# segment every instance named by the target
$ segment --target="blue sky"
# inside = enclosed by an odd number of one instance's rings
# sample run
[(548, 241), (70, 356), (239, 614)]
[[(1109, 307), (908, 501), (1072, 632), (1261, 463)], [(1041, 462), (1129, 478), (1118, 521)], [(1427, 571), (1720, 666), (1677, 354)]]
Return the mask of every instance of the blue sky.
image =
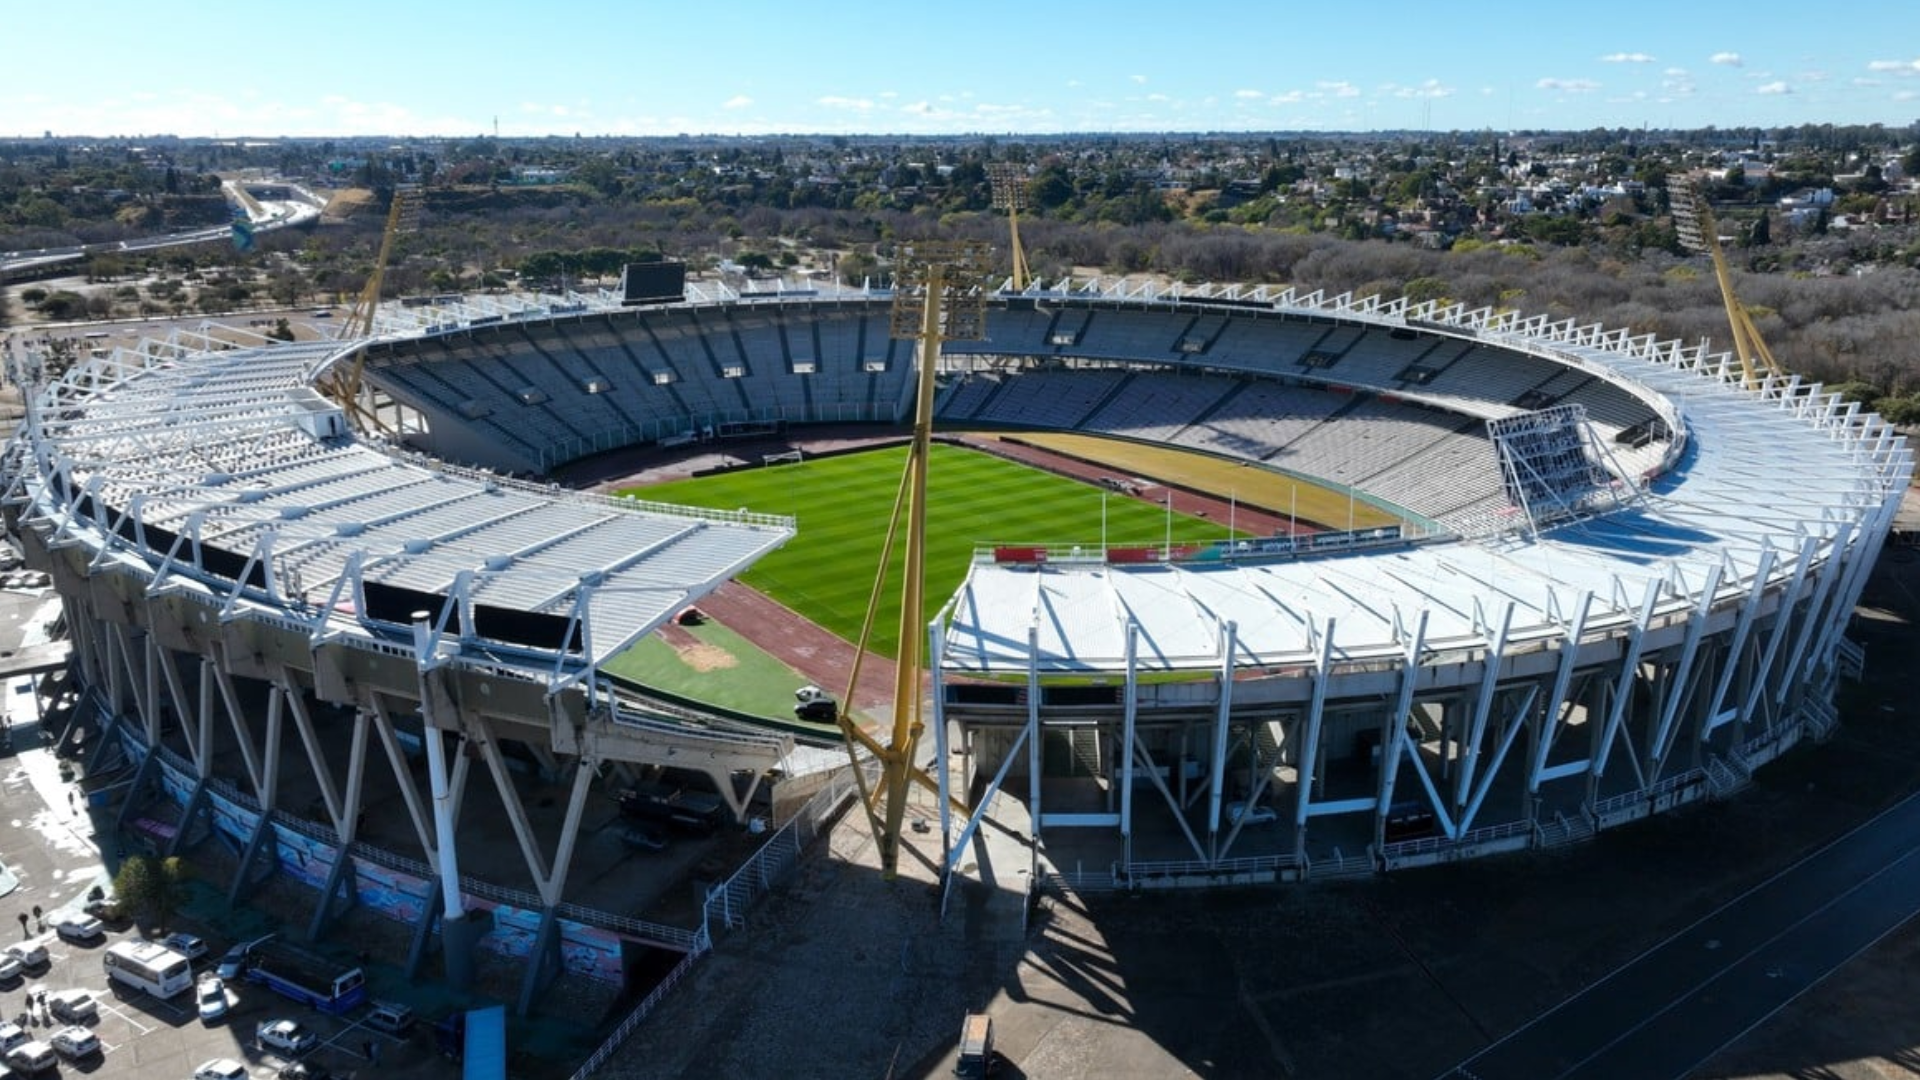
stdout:
[(1912, 0), (1855, 0), (1842, 6), (1750, 1), (1728, 18), (1728, 5), (1620, 0), (1597, 4), (1267, 3), (1016, 3), (849, 5), (749, 0), (370, 3), (358, 0), (291, 6), (207, 0), (156, 6), (149, 0), (89, 0), (79, 8), (30, 4), (8, 18), (10, 46), (0, 72), (0, 136), (177, 134), (186, 136), (477, 135), (498, 127), (501, 136), (817, 133), (982, 133), (1672, 127), (1878, 122), (1901, 127), (1920, 118), (1920, 38)]

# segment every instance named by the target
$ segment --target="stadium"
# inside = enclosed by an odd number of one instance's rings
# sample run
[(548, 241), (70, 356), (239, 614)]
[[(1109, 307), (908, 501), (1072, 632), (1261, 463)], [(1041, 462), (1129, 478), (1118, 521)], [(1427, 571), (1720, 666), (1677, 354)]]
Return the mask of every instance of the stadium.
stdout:
[[(1845, 630), (1912, 470), (1910, 448), (1879, 418), (1792, 376), (1751, 380), (1723, 354), (1547, 316), (1259, 288), (1166, 288), (1096, 281), (991, 294), (983, 339), (946, 343), (935, 414), (950, 429), (1093, 434), (1319, 481), (1347, 507), (1300, 528), (1202, 543), (1053, 544), (1050, 537), (991, 537), (929, 624), (933, 771), (951, 791), (938, 820), (950, 885), (988, 814), (1027, 837), (1036, 881), (1130, 888), (1350, 876), (1557, 843), (1741, 788), (1756, 768), (1835, 725), (1835, 684), (1867, 660)], [(383, 311), (371, 339), (234, 346), (208, 333), (149, 342), (43, 380), (9, 462), (8, 520), (60, 593), (89, 710), (63, 741), (85, 741), (90, 769), (124, 768), (121, 826), (172, 851), (211, 839), (235, 853), (234, 897), (278, 872), (312, 889), (314, 937), (356, 907), (410, 926), (415, 969), (437, 938), (451, 973), (480, 951), (522, 963), (521, 1011), (558, 971), (619, 981), (639, 947), (699, 953), (849, 796), (844, 754), (793, 732), (607, 678), (606, 662), (795, 537), (793, 517), (568, 492), (545, 478), (564, 464), (617, 449), (752, 445), (826, 425), (896, 430), (914, 407), (913, 346), (889, 336), (889, 293), (872, 289), (744, 294), (697, 285), (675, 302), (624, 307), (617, 296), (451, 299)], [(706, 884), (705, 905), (687, 923), (650, 922), (592, 893), (592, 821), (608, 818), (616, 786), (659, 769), (704, 773), (734, 817), (775, 827), (747, 871)], [(403, 436), (361, 437), (313, 384), (351, 364)], [(526, 798), (527, 771), (553, 779), (554, 798)], [(1358, 526), (1356, 507), (1397, 524)]]

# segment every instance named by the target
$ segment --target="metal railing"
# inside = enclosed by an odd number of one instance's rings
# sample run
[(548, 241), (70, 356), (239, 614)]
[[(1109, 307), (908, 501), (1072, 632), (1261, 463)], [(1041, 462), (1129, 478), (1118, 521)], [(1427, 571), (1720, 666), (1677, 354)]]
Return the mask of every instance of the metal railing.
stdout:
[(848, 771), (813, 796), (792, 819), (774, 833), (755, 855), (725, 882), (710, 889), (703, 910), (701, 926), (695, 931), (685, 956), (609, 1035), (599, 1048), (582, 1063), (569, 1080), (585, 1080), (603, 1066), (631, 1034), (660, 1005), (697, 962), (712, 949), (712, 929), (717, 914), (720, 924), (734, 930), (744, 925), (744, 911), (749, 904), (770, 889), (798, 860), (799, 855), (819, 833), (821, 826), (857, 791)]
[(1470, 830), (1455, 838), (1439, 836), (1414, 839), (1384, 844), (1379, 851), (1383, 861), (1399, 860), (1433, 853), (1466, 851), (1485, 844), (1520, 836), (1532, 836), (1535, 827), (1531, 821), (1519, 820)]
[(729, 929), (738, 929), (745, 925), (745, 910), (756, 900), (767, 892), (792, 869), (805, 849), (819, 833), (821, 826), (858, 790), (848, 769), (837, 775), (822, 789), (814, 794), (790, 820), (772, 834), (755, 854), (726, 880), (709, 888), (703, 908), (703, 933), (716, 924)]
[(1277, 874), (1284, 870), (1299, 868), (1299, 860), (1291, 853), (1278, 855), (1233, 857), (1210, 862), (1203, 860), (1175, 860), (1137, 861), (1120, 868), (1119, 873), (1128, 885), (1136, 887), (1146, 880), (1185, 877), (1201, 877), (1216, 878), (1225, 876), (1271, 872)]
[(693, 946), (661, 981), (582, 1063), (571, 1076), (569, 1080), (585, 1080), (598, 1070), (643, 1021), (659, 1006), (699, 960), (711, 950), (711, 942), (704, 928), (698, 934)]

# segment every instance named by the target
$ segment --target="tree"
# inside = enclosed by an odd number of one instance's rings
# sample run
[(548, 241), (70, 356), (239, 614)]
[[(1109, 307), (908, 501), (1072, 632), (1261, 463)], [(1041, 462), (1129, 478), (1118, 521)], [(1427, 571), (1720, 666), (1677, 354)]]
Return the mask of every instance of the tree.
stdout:
[(185, 861), (178, 857), (159, 858), (135, 854), (124, 860), (114, 880), (114, 890), (123, 908), (151, 918), (162, 932), (167, 929), (173, 915), (184, 900), (185, 886), (191, 875)]

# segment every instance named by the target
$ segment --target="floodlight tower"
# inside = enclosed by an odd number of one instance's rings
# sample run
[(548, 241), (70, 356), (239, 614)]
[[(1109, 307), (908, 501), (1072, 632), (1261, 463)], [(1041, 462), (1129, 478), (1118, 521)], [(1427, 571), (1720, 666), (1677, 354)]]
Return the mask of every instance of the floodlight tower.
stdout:
[(1735, 354), (1741, 366), (1745, 386), (1754, 387), (1768, 375), (1782, 375), (1785, 371), (1772, 355), (1744, 307), (1736, 297), (1712, 211), (1694, 176), (1686, 175), (1669, 180), (1669, 193), (1676, 231), (1683, 246), (1691, 251), (1709, 254), (1729, 320)]
[(923, 728), (921, 674), (928, 660), (922, 624), (927, 479), (936, 367), (943, 340), (976, 340), (984, 336), (985, 299), (991, 287), (991, 246), (978, 242), (911, 241), (897, 247), (890, 336), (902, 340), (918, 340), (919, 365), (913, 438), (882, 552), (844, 703), (850, 704), (858, 683), (860, 662), (870, 639), (905, 508), (905, 559), (900, 589), (898, 649), (890, 739), (885, 745), (853, 724), (843, 706), (838, 721), (851, 753), (863, 747), (883, 766), (878, 785), (868, 791), (860, 768), (853, 770), (881, 855), (883, 875), (890, 879), (896, 874), (900, 837), (909, 784), (916, 781), (937, 792), (940, 786), (913, 762)]
[[(367, 282), (342, 328), (342, 340), (371, 337), (386, 270), (397, 236), (417, 230), (424, 201), (417, 185), (398, 185), (393, 192), (380, 246)], [(351, 364), (337, 366), (324, 388), (362, 430), (385, 428), (363, 396), (364, 349), (355, 355)]]
[(994, 209), (1005, 209), (1008, 213), (1011, 245), (1012, 283), (1014, 292), (1024, 291), (1029, 279), (1028, 270), (1018, 231), (1018, 213), (1031, 206), (1029, 181), (1023, 166), (1013, 162), (989, 162), (986, 168), (991, 187), (991, 204)]

